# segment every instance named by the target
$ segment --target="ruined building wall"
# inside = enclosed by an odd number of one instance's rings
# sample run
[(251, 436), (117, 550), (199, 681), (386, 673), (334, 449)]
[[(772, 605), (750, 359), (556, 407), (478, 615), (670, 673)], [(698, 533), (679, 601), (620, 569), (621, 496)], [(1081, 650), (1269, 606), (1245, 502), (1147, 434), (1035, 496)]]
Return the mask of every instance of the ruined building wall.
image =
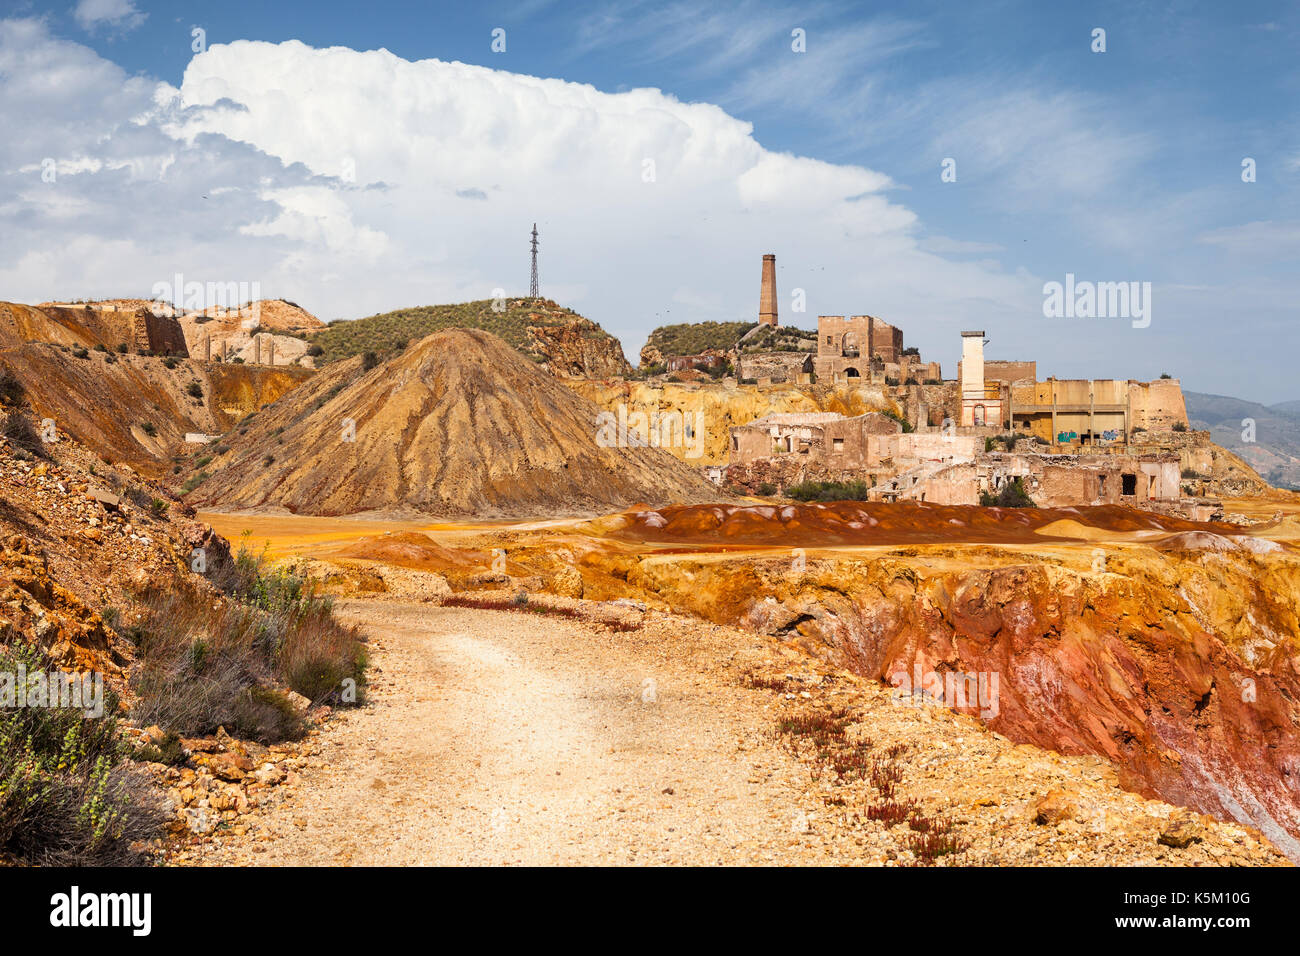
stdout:
[(748, 379), (769, 379), (774, 382), (800, 382), (804, 363), (808, 360), (808, 354), (800, 352), (758, 352), (741, 354), (737, 359), (736, 368), (738, 377)]
[(1152, 431), (1167, 430), (1179, 423), (1187, 424), (1187, 416), (1184, 398), (1179, 379), (1161, 379), (1145, 383), (1129, 382), (1128, 393), (1132, 405), (1134, 426), (1140, 426)]
[(877, 356), (885, 363), (901, 363), (904, 343), (902, 330), (878, 318), (870, 316), (856, 316), (852, 318), (863, 320), (868, 330), (870, 355)]
[(1027, 384), (1032, 385), (1037, 381), (1036, 372), (1036, 361), (992, 360), (984, 359), (984, 377), (986, 381), (994, 381), (1005, 382), (1014, 386)]

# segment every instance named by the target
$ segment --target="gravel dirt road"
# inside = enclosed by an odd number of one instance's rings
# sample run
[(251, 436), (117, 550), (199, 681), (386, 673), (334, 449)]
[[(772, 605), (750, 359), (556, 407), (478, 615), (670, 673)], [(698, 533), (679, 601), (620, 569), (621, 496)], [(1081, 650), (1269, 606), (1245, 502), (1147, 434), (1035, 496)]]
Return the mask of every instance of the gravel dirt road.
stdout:
[(374, 679), (367, 708), (349, 714), (324, 738), (323, 762), (298, 800), (268, 809), (258, 853), (245, 860), (249, 845), (227, 845), (206, 862), (255, 862), (266, 865), (331, 864), (564, 864), (814, 862), (830, 859), (830, 850), (803, 842), (806, 817), (817, 809), (804, 804), (807, 768), (773, 741), (773, 702), (738, 683), (709, 680), (695, 660), (714, 661), (720, 649), (706, 640), (679, 638), (668, 651), (657, 634), (616, 632), (531, 614), (359, 602), (341, 605), (342, 616), (365, 625), (372, 636)]

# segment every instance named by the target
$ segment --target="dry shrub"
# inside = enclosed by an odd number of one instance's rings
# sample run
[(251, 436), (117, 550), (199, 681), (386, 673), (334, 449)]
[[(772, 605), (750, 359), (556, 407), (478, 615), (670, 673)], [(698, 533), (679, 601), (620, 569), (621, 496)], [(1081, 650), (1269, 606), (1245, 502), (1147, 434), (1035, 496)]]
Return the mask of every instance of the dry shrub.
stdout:
[(335, 620), (330, 599), (321, 595), (307, 578), (284, 569), (268, 569), (262, 557), (243, 550), (213, 571), (213, 580), (232, 600), (221, 600), (189, 583), (139, 596), (146, 617), (134, 634), (139, 660), (132, 686), (139, 698), (133, 715), (138, 719), (188, 736), (210, 733), (220, 726), (238, 735), (266, 742), (300, 737), (306, 730), (300, 715), (276, 685), (287, 686), (315, 703), (346, 704), (360, 702), (365, 678), (365, 644), (358, 630)]
[[(288, 686), (316, 703), (354, 702), (359, 698), (366, 665), (365, 646), (356, 628), (340, 625), (332, 616), (327, 607), (318, 607), (300, 617), (287, 631), (279, 649), (278, 672)], [(358, 692), (355, 696), (348, 693), (348, 689)]]
[(181, 584), (174, 588), (148, 591), (139, 598), (146, 615), (137, 632), (138, 663), (131, 684), (138, 697), (132, 715), (145, 726), (153, 722), (170, 731), (189, 736), (212, 733), (219, 725), (237, 731), (235, 703), (245, 690), (271, 679), (271, 636), (253, 609), (223, 602), (214, 607), (213, 599), (192, 585)]

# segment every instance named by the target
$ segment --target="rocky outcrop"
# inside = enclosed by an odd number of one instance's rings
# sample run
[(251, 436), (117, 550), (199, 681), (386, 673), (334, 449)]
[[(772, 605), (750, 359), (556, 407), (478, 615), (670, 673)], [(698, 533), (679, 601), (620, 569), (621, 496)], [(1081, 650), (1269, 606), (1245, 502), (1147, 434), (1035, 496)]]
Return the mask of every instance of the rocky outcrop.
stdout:
[(633, 371), (623, 354), (619, 341), (608, 335), (595, 323), (588, 319), (579, 316), (559, 324), (529, 325), (526, 330), (528, 341), (527, 350), (543, 358), (548, 371), (560, 378), (585, 379), (602, 379), (621, 378)]

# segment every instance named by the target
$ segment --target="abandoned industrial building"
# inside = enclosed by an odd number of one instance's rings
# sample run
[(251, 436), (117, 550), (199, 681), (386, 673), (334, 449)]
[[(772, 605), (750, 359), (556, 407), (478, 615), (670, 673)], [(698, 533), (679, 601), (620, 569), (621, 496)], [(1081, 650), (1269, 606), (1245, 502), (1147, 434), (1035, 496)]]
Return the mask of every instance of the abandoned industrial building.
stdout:
[[(769, 415), (730, 429), (727, 466), (715, 479), (743, 490), (769, 486), (780, 489), (806, 481), (863, 481), (877, 500), (908, 499), (943, 504), (975, 504), (1017, 479), (1038, 505), (1127, 504), (1201, 514), (1217, 504), (1192, 502), (1183, 495), (1182, 472), (1192, 472), (1193, 447), (1173, 452), (1151, 439), (1188, 427), (1180, 382), (1169, 377), (1153, 380), (1039, 378), (1034, 360), (985, 358), (986, 331), (963, 331), (956, 380), (943, 380), (940, 363), (924, 361), (917, 349), (905, 347), (903, 330), (877, 317), (860, 314), (818, 316), (815, 352), (752, 352), (736, 355), (738, 375), (761, 384), (812, 384), (878, 391), (878, 411), (853, 416), (828, 411)], [(759, 323), (776, 326), (775, 256), (763, 258)]]

